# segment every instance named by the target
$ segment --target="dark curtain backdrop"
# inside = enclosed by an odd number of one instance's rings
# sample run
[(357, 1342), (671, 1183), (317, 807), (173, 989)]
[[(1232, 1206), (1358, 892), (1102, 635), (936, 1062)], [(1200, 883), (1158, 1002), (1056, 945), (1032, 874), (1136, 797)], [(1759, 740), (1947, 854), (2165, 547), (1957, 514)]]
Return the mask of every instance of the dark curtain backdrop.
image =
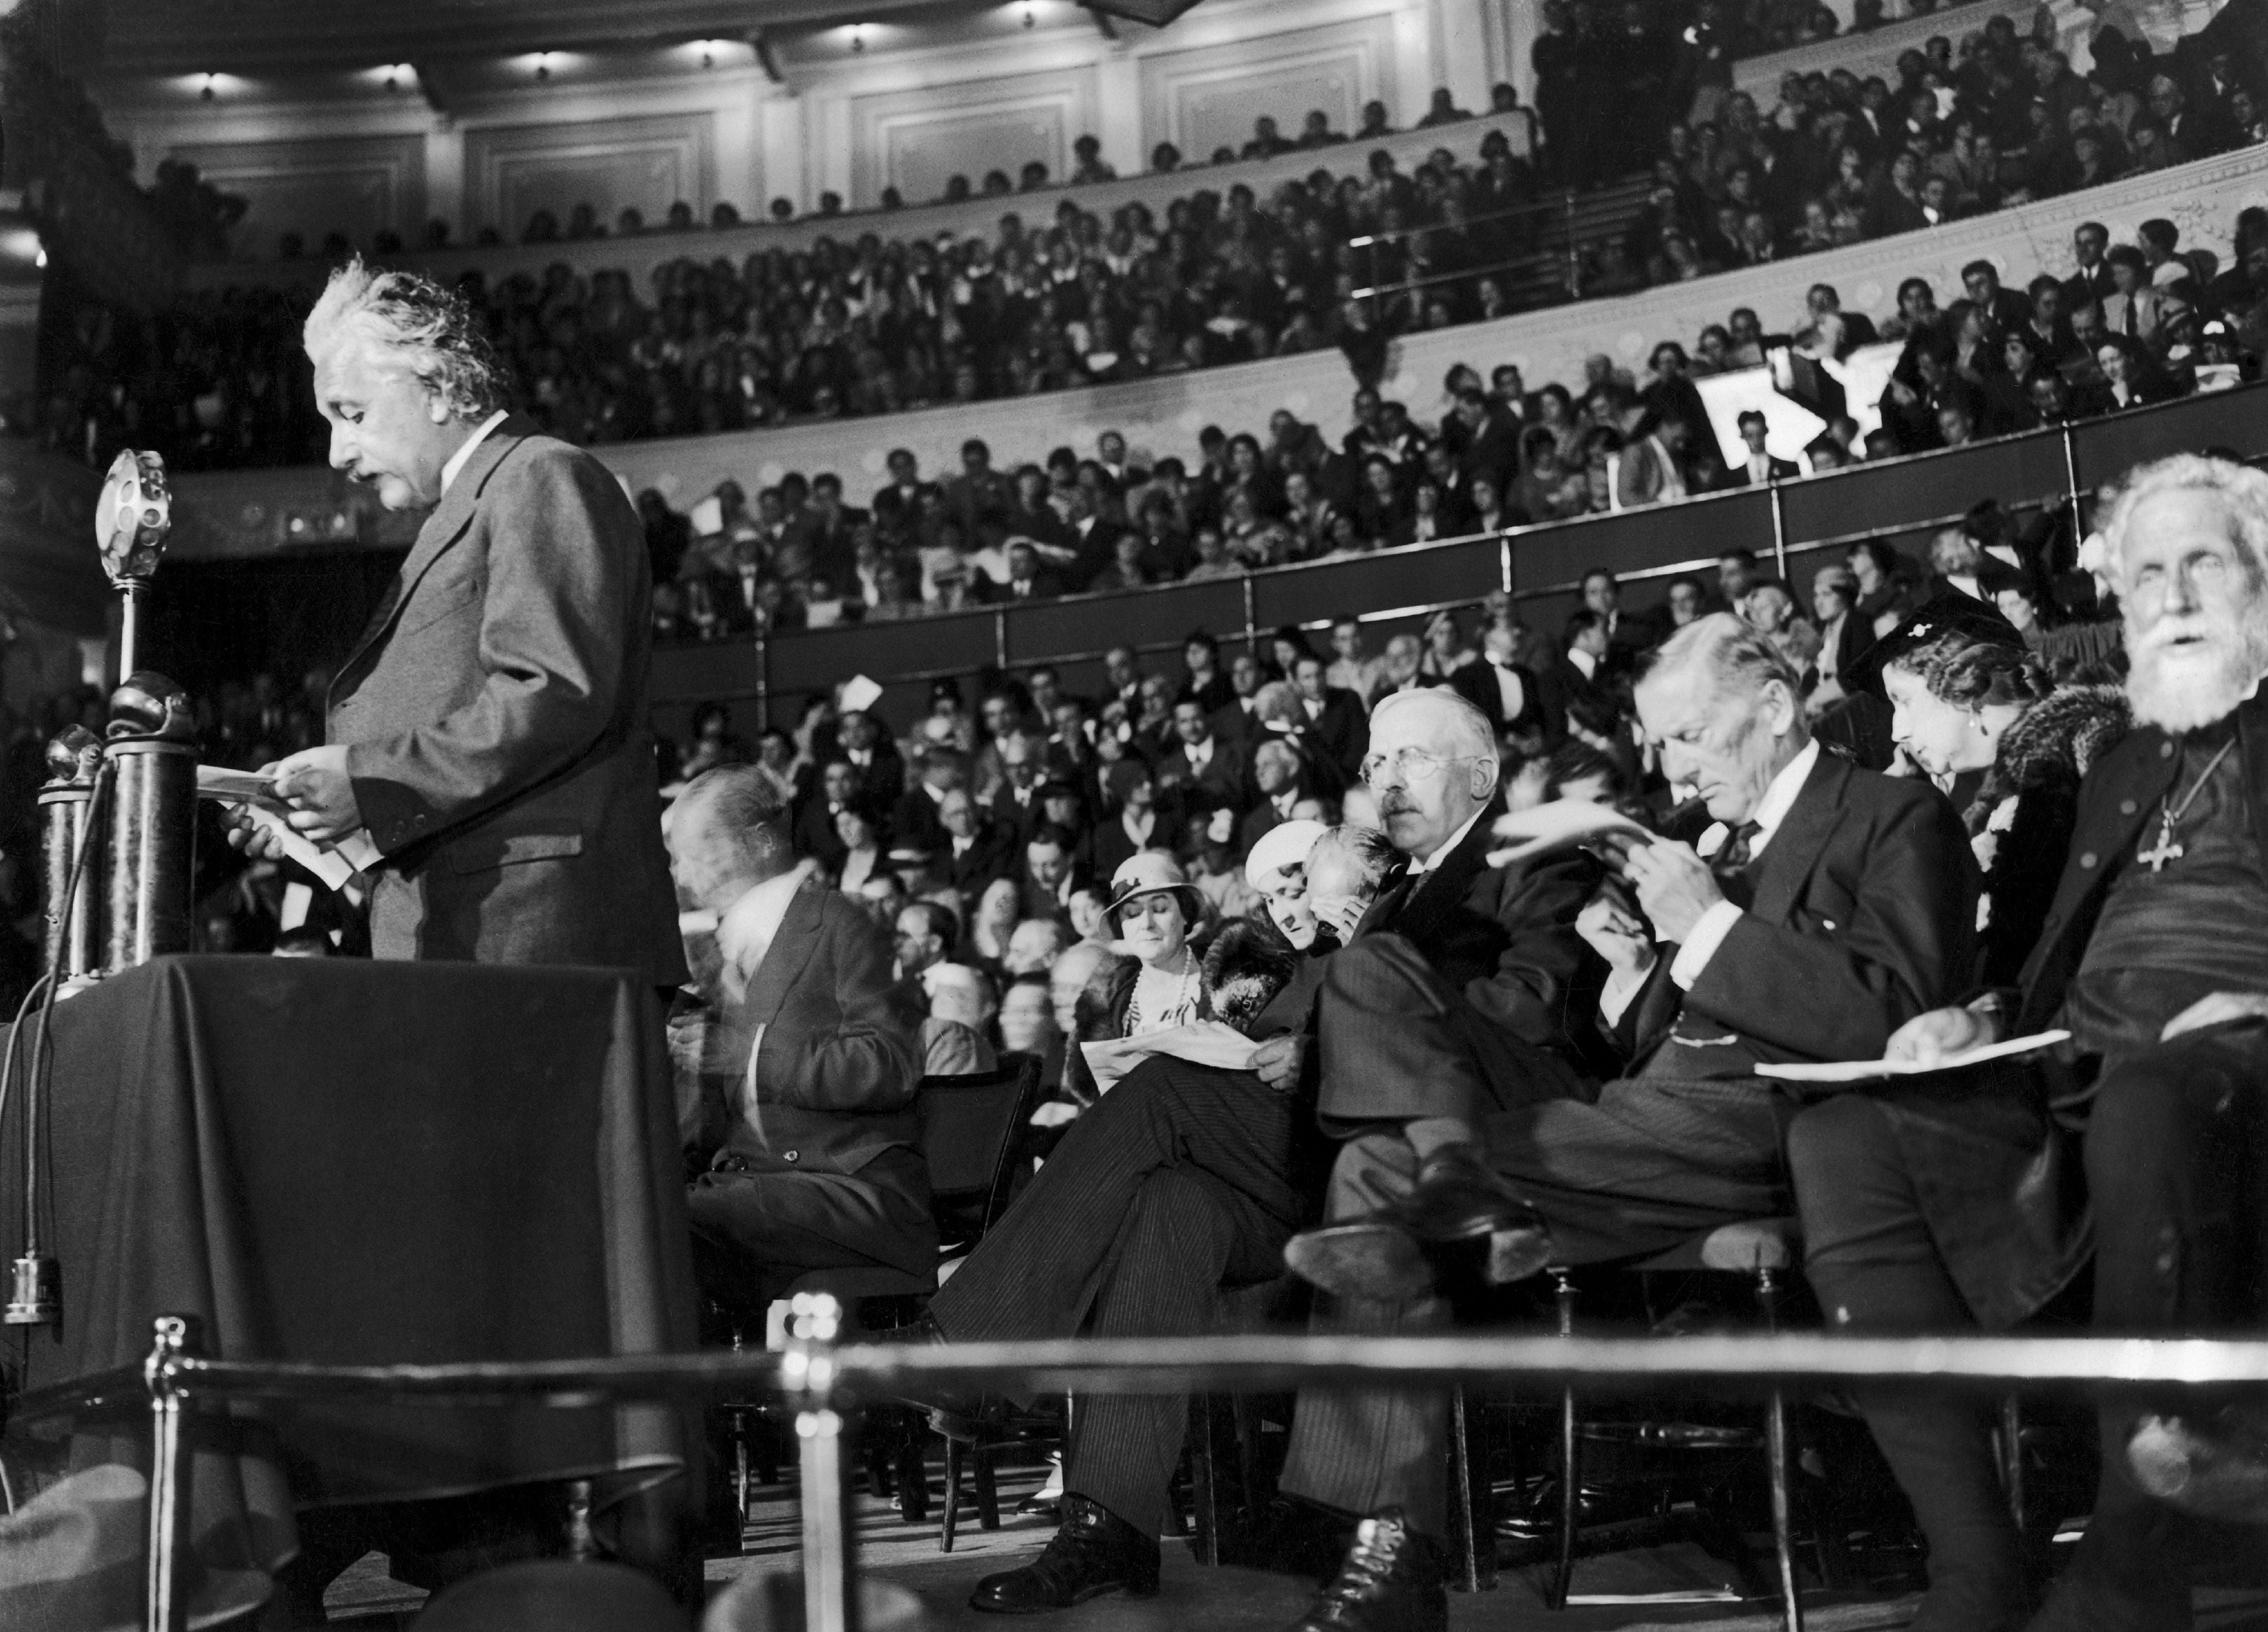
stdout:
[(292, 685), (313, 666), (335, 667), (347, 654), (404, 557), (396, 551), (328, 551), (259, 560), (166, 563), (149, 602), (141, 661), (200, 694), (219, 682), (267, 669)]

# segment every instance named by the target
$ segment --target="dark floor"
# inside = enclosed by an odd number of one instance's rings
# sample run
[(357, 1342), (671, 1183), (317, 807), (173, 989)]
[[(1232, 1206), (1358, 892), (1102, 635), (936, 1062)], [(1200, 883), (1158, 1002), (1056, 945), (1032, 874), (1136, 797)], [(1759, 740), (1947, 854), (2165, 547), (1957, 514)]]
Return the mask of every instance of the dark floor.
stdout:
[[(1579, 1567), (1574, 1603), (1559, 1614), (1545, 1607), (1540, 1569), (1506, 1569), (1494, 1591), (1451, 1594), (1452, 1632), (1639, 1632), (1705, 1627), (1712, 1632), (1777, 1632), (1781, 1619), (1771, 1603), (1738, 1599), (1734, 1571), (1690, 1543), (1669, 1543), (1587, 1558)], [(1052, 1531), (1052, 1519), (1013, 1511), (1044, 1476), (1043, 1467), (1001, 1471), (1002, 1526), (988, 1532), (967, 1512), (953, 1554), (939, 1553), (936, 1521), (909, 1525), (888, 1503), (862, 1494), (858, 1503), (861, 1569), (870, 1578), (896, 1584), (918, 1597), (932, 1632), (999, 1632), (1000, 1620), (968, 1610), (966, 1598), (978, 1578), (1031, 1557)], [(1168, 1538), (1161, 1592), (1147, 1601), (1106, 1598), (1027, 1624), (1079, 1632), (1271, 1632), (1286, 1625), (1307, 1600), (1311, 1583), (1252, 1569), (1199, 1567), (1184, 1540)], [(799, 1523), (792, 1487), (777, 1486), (758, 1492), (739, 1556), (710, 1559), (705, 1570), (712, 1596), (745, 1579), (796, 1568)], [(334, 1585), (328, 1598), (331, 1623), (376, 1632), (410, 1628), (423, 1594), (388, 1579), (382, 1557), (372, 1554)], [(1804, 1597), (1808, 1632), (1873, 1632), (1907, 1626), (1915, 1606), (1911, 1592), (1809, 1591)], [(2268, 1632), (2268, 1594), (2199, 1593), (2198, 1632)]]

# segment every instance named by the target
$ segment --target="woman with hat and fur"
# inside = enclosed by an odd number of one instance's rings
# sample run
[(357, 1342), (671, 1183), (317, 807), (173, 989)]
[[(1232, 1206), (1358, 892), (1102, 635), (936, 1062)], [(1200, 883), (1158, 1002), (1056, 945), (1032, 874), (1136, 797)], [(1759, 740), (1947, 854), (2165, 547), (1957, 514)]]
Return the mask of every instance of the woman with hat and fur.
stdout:
[(1999, 639), (1970, 629), (1948, 627), (1904, 646), (1885, 662), (1881, 679), (1893, 709), (1892, 738), (1907, 757), (1933, 778), (1948, 779), (1981, 770), (1984, 780), (1962, 813), (1985, 883), (1979, 903), (1979, 986), (2012, 986), (2043, 927), (2076, 821), (2079, 783), (2095, 758), (2124, 735), (2132, 718), (2118, 687), (2082, 685), (2057, 690), (2041, 658), (2018, 641)]

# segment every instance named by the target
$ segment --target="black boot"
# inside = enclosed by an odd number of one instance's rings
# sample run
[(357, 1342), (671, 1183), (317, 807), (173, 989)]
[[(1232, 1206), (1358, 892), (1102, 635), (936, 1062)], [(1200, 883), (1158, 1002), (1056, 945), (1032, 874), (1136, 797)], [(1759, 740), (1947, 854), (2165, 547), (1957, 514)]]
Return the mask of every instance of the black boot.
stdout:
[(2185, 1569), (2182, 1519), (2175, 1512), (2139, 1491), (2119, 1453), (2135, 1427), (2137, 1407), (2113, 1401), (2097, 1411), (2103, 1458), (2093, 1513), (2073, 1554), (2026, 1632), (2186, 1632), (2192, 1624), (2191, 1593)]
[(1446, 1632), (1448, 1619), (1441, 1545), (1409, 1527), (1399, 1508), (1388, 1508), (1359, 1522), (1353, 1542), (1332, 1582), (1287, 1632)]
[(1412, 1190), (1388, 1209), (1388, 1215), (1422, 1241), (1440, 1244), (1472, 1239), (1508, 1230), (1542, 1229), (1535, 1210), (1490, 1169), (1476, 1150), (1463, 1145), (1447, 1145), (1425, 1158)]
[(1145, 1535), (1094, 1502), (1068, 1491), (1063, 1500), (1064, 1520), (1039, 1557), (1026, 1567), (982, 1578), (968, 1600), (973, 1609), (993, 1614), (1029, 1614), (1067, 1607), (1116, 1590), (1131, 1598), (1148, 1598), (1158, 1592), (1160, 1557), (1157, 1538)]
[(2145, 1414), (2126, 1445), (2127, 1470), (2144, 1493), (2176, 1509), (2213, 1520), (2257, 1525), (2268, 1522), (2268, 1412), (2256, 1400), (2206, 1407), (2184, 1414)]
[(1862, 1390), (1858, 1397), (1869, 1428), (1911, 1504), (1928, 1546), (1928, 1587), (1912, 1622), (1911, 1632), (2016, 1632), (2032, 1608), (2021, 1541), (1999, 1481), (1987, 1412), (1972, 1399), (1874, 1387)]
[[(995, 1427), (1008, 1415), (1008, 1402), (998, 1396), (950, 1387), (917, 1383), (895, 1392), (895, 1397), (928, 1413), (932, 1429), (947, 1437), (970, 1444), (978, 1439), (988, 1428)], [(869, 1340), (881, 1346), (917, 1348), (945, 1344), (948, 1339), (933, 1318), (924, 1315), (909, 1324), (873, 1334)]]
[[(2013, 1632), (2023, 1626), (2031, 1606), (2021, 1540), (2000, 1485), (1988, 1407), (1962, 1394), (1930, 1394), (1905, 1385), (1872, 1385), (1853, 1391), (1873, 1436), (1907, 1496), (1928, 1544), (1928, 1586), (1911, 1632)], [(1822, 1303), (1845, 1332), (1920, 1333), (1973, 1329), (1973, 1320), (1943, 1270), (1933, 1263), (1857, 1265), (1814, 1263), (1808, 1271)]]

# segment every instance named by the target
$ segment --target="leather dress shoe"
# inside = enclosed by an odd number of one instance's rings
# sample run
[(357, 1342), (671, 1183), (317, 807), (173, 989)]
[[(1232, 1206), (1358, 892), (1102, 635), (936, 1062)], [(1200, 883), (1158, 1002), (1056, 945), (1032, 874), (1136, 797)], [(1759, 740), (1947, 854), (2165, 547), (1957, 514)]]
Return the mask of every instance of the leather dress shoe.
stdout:
[(2260, 1407), (2229, 1404), (2198, 1420), (2175, 1416), (2144, 1416), (2127, 1443), (2126, 1458), (2138, 1486), (2152, 1497), (2191, 1515), (2225, 1522), (2268, 1525), (2268, 1415)]
[(1292, 1237), (1284, 1250), (1287, 1267), (1314, 1286), (1336, 1296), (1391, 1299), (1422, 1296), (1435, 1286), (1434, 1270), (1418, 1240), (1398, 1224), (1379, 1219), (1309, 1230)]
[(1337, 1574), (1288, 1632), (1447, 1632), (1447, 1607), (1441, 1547), (1409, 1526), (1399, 1508), (1388, 1508), (1362, 1520)]
[(1453, 1145), (1438, 1149), (1423, 1163), (1412, 1191), (1388, 1208), (1388, 1215), (1422, 1241), (1440, 1244), (1471, 1239), (1509, 1228), (1531, 1225), (1536, 1221), (1534, 1210), (1488, 1169), (1477, 1152), (1467, 1146)]
[(1024, 1567), (982, 1578), (968, 1600), (971, 1608), (984, 1613), (1018, 1614), (1066, 1608), (1115, 1590), (1132, 1598), (1153, 1597), (1159, 1590), (1160, 1554), (1157, 1538), (1145, 1534), (1086, 1497), (1068, 1491), (1063, 1500), (1064, 1520), (1038, 1558)]
[[(948, 1437), (969, 1443), (982, 1437), (986, 1429), (998, 1425), (1007, 1415), (1008, 1403), (998, 1396), (932, 1385), (916, 1392), (909, 1389), (895, 1397), (928, 1413), (932, 1429)], [(909, 1324), (871, 1334), (868, 1340), (883, 1347), (912, 1347), (941, 1346), (949, 1340), (932, 1317), (925, 1315)]]

